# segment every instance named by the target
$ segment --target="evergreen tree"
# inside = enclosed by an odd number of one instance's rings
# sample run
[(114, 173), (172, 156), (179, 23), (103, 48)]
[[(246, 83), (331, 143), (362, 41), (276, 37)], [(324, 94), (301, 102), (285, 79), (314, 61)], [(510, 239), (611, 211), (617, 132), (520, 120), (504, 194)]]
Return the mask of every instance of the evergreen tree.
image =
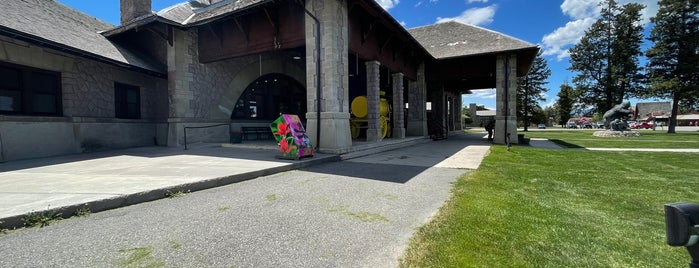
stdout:
[(538, 106), (538, 102), (542, 101), (546, 101), (545, 94), (543, 94), (549, 90), (543, 86), (548, 83), (546, 79), (551, 75), (551, 71), (545, 59), (541, 57), (542, 51), (540, 50), (532, 64), (531, 68), (526, 76), (519, 78), (517, 93), (517, 116), (523, 120), (524, 124), (524, 131), (528, 131), (528, 127), (530, 123), (532, 113)]
[(559, 116), (558, 119), (558, 123), (563, 126), (565, 125), (570, 118), (570, 115), (573, 109), (574, 100), (573, 89), (567, 82), (560, 86), (560, 90), (558, 94), (558, 100), (556, 104), (557, 108), (557, 112)]
[(658, 13), (650, 20), (655, 24), (648, 39), (654, 43), (652, 47), (645, 52), (648, 59), (647, 72), (649, 88), (646, 94), (653, 97), (672, 98), (672, 112), (668, 127), (668, 133), (674, 133), (677, 123), (676, 119), (679, 106), (691, 107), (696, 105), (699, 98), (699, 0), (660, 0)]
[(602, 2), (601, 16), (585, 33), (579, 43), (570, 49), (570, 60), (572, 66), (568, 69), (579, 73), (572, 80), (579, 92), (581, 104), (592, 106), (597, 112), (604, 113), (616, 104), (620, 103), (627, 97), (636, 96), (642, 84), (641, 68), (638, 63), (638, 57), (642, 55), (640, 47), (643, 35), (643, 28), (640, 23), (640, 13), (645, 6), (637, 3), (626, 4), (621, 7), (613, 0), (606, 0)]

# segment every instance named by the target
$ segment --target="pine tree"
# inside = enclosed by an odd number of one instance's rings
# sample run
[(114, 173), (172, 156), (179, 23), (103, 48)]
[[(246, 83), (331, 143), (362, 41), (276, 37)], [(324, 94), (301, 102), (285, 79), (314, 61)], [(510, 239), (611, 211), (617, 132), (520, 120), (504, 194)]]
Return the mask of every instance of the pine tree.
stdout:
[(638, 57), (642, 55), (640, 47), (643, 35), (643, 29), (640, 23), (640, 13), (644, 6), (637, 3), (630, 3), (620, 7), (615, 0), (607, 0), (602, 2), (601, 16), (585, 33), (579, 43), (570, 49), (570, 57), (571, 67), (568, 69), (579, 73), (572, 80), (580, 94), (580, 102), (594, 107), (597, 112), (603, 113), (626, 98), (637, 94), (642, 82), (641, 70), (638, 63)]
[(557, 112), (559, 115), (558, 122), (561, 126), (565, 125), (570, 118), (570, 115), (573, 109), (574, 97), (573, 88), (566, 82), (560, 86), (560, 90), (558, 94), (558, 100), (556, 104), (557, 108)]
[(540, 108), (537, 102), (546, 101), (544, 93), (549, 90), (543, 86), (548, 83), (547, 80), (551, 73), (551, 71), (545, 59), (541, 57), (542, 51), (539, 51), (527, 75), (523, 77), (519, 78), (517, 93), (517, 116), (523, 120), (524, 124), (524, 131), (528, 131), (528, 128), (532, 113), (536, 108)]
[(668, 127), (668, 133), (674, 133), (677, 124), (676, 119), (680, 104), (687, 106), (695, 106), (699, 97), (699, 0), (660, 0), (658, 13), (650, 20), (655, 24), (648, 39), (654, 43), (652, 47), (645, 52), (648, 59), (647, 74), (649, 85), (646, 95), (655, 97), (672, 98), (672, 112)]

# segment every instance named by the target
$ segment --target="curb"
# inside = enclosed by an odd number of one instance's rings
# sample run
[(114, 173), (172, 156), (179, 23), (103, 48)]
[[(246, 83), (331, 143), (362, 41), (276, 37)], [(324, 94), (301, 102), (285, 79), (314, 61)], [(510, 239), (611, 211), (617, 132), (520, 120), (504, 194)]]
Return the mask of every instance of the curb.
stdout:
[(333, 155), (325, 157), (308, 159), (302, 162), (295, 162), (289, 165), (259, 170), (189, 183), (169, 187), (161, 188), (105, 199), (80, 204), (64, 206), (45, 210), (33, 211), (18, 215), (2, 218), (0, 218), (0, 230), (5, 229), (11, 230), (25, 227), (22, 219), (31, 213), (43, 213), (53, 211), (59, 212), (63, 215), (70, 215), (61, 219), (66, 219), (72, 217), (78, 209), (83, 209), (88, 208), (91, 213), (99, 212), (118, 208), (157, 200), (167, 198), (169, 193), (182, 191), (191, 192), (199, 191), (218, 187), (236, 183), (282, 172), (304, 168), (325, 163), (341, 161), (340, 155)]

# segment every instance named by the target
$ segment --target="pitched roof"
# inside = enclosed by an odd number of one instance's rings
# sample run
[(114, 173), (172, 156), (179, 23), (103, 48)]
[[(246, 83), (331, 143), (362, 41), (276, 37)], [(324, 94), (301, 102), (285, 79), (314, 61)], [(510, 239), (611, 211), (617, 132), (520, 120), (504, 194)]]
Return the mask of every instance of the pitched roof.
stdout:
[(112, 42), (99, 33), (114, 28), (114, 26), (59, 3), (54, 0), (14, 0), (12, 1), (4, 1), (3, 6), (0, 10), (0, 33), (60, 50), (115, 64), (132, 66), (144, 70), (161, 74), (165, 73), (164, 68), (146, 60), (120, 45)]
[(209, 7), (196, 10), (194, 16), (185, 21), (184, 25), (194, 25), (202, 23), (230, 14), (240, 12), (245, 10), (267, 2), (272, 2), (272, 0), (223, 0), (223, 1), (210, 5)]
[(201, 0), (189, 0), (189, 1), (173, 5), (155, 13), (142, 16), (126, 23), (101, 32), (103, 35), (109, 37), (149, 24), (156, 22), (160, 22), (183, 28), (196, 26), (230, 15), (240, 13), (262, 4), (273, 2), (273, 0), (222, 0), (212, 4), (202, 3)]
[(647, 103), (637, 103), (635, 108), (637, 113), (638, 117), (647, 117), (648, 115), (655, 116), (665, 115), (669, 115), (671, 111), (671, 102), (649, 102)]
[(458, 57), (493, 53), (526, 49), (539, 49), (536, 45), (514, 38), (504, 34), (476, 26), (464, 24), (453, 21), (415, 28), (407, 29), (421, 45), (436, 59), (444, 59)]

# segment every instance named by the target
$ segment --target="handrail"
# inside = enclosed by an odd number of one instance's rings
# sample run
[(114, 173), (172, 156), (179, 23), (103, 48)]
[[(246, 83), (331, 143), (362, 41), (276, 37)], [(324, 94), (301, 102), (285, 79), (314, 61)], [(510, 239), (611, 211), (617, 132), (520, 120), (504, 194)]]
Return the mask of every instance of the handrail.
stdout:
[(187, 150), (187, 129), (191, 129), (208, 128), (222, 126), (227, 125), (229, 129), (229, 134), (230, 136), (231, 128), (231, 127), (229, 123), (225, 124), (219, 124), (206, 126), (190, 127), (184, 127), (184, 142), (185, 150)]

